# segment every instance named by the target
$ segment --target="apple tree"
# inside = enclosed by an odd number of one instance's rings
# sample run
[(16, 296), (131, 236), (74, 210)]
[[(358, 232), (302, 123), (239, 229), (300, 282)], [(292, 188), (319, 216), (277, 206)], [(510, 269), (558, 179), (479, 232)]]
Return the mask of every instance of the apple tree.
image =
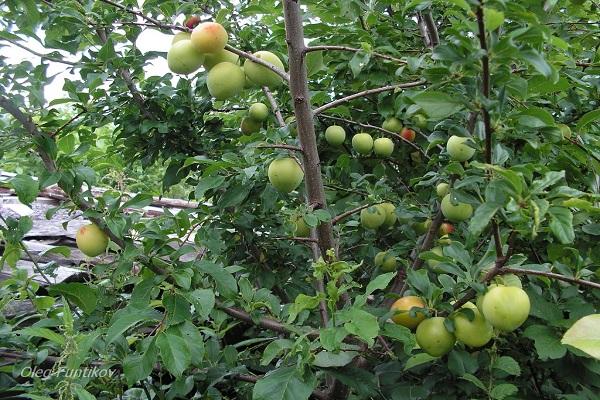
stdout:
[[(77, 246), (88, 255), (88, 273), (66, 283), (38, 285), (17, 267), (17, 260), (30, 254), (22, 239), (31, 228), (31, 218), (2, 216), (2, 264), (13, 276), (0, 283), (1, 305), (29, 299), (34, 312), (1, 317), (0, 353), (13, 361), (1, 364), (0, 389), (32, 399), (200, 399), (597, 399), (600, 391), (600, 77), (600, 5), (592, 0), (276, 1), (7, 0), (0, 5), (0, 98), (3, 165), (21, 164), (21, 172), (7, 183), (25, 204), (33, 203), (39, 191), (56, 184), (69, 199), (61, 206), (90, 221), (90, 226), (77, 234)], [(142, 208), (175, 187), (195, 207), (148, 216)], [(57, 373), (48, 377), (23, 376), (23, 369), (36, 367), (74, 371), (93, 366), (113, 371), (109, 378)], [(137, 194), (129, 195), (106, 179), (114, 171), (136, 182)], [(169, 35), (170, 49), (139, 50), (159, 35)], [(45, 90), (58, 76), (65, 77), (62, 95), (49, 98)], [(32, 54), (38, 62), (8, 57), (17, 48)], [(95, 186), (109, 186), (100, 196), (90, 189)]]

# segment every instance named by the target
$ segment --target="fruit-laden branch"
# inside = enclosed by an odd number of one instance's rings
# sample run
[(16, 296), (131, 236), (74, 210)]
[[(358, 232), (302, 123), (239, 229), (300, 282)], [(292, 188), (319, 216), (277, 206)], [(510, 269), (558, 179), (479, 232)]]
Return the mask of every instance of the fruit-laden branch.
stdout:
[[(161, 29), (170, 31), (175, 30), (186, 32), (191, 32), (191, 29), (184, 26), (172, 25), (163, 23), (153, 18), (147, 16), (140, 11), (130, 8), (109, 0), (99, 0), (118, 8), (124, 11), (140, 17), (148, 21), (155, 27)], [(244, 58), (248, 59), (269, 69), (276, 73), (286, 81), (289, 82), (289, 75), (284, 71), (261, 59), (234, 47), (230, 45), (226, 45), (224, 48)]]
[(574, 284), (578, 285), (583, 286), (591, 287), (596, 289), (600, 289), (600, 283), (593, 282), (549, 272), (514, 268), (506, 267), (498, 272), (498, 275), (508, 274), (525, 275), (530, 275), (541, 276)]
[(376, 130), (386, 134), (395, 138), (411, 146), (420, 152), (425, 158), (430, 159), (423, 149), (422, 149), (416, 144), (406, 139), (400, 135), (396, 133), (374, 125), (362, 123), (344, 118), (332, 116), (322, 114), (317, 117), (338, 121), (362, 127), (368, 129)]
[(263, 86), (262, 89), (270, 104), (273, 112), (280, 127), (284, 127), (286, 126), (285, 121), (282, 115), (279, 107), (278, 104), (273, 95), (267, 86)]
[(422, 85), (427, 82), (424, 80), (419, 80), (419, 81), (390, 85), (382, 87), (370, 89), (347, 96), (333, 101), (316, 108), (313, 112), (314, 115), (317, 115), (329, 109), (337, 106), (351, 101), (358, 98), (393, 90), (414, 87)]
[[(438, 233), (439, 228), (443, 220), (443, 215), (440, 206), (425, 236), (421, 245), (416, 247), (413, 252), (414, 256), (413, 261), (410, 267), (411, 270), (418, 270), (423, 264), (424, 260), (419, 257), (420, 253), (430, 250), (434, 244), (434, 240)], [(406, 290), (407, 284), (404, 278), (405, 278), (403, 274), (398, 274), (395, 279), (389, 293), (401, 295)], [(385, 307), (389, 308), (396, 299), (392, 297), (388, 297), (383, 303)]]
[(369, 52), (363, 49), (355, 48), (346, 46), (332, 45), (318, 45), (314, 46), (306, 47), (305, 53), (316, 51), (330, 50), (339, 51), (345, 51), (357, 53), (358, 52), (364, 52), (369, 54), (375, 57), (380, 58), (387, 60), (392, 61), (399, 64), (407, 64), (407, 62), (401, 59), (397, 58), (384, 54), (376, 52)]
[(301, 148), (297, 146), (282, 144), (273, 144), (271, 145), (260, 145), (255, 148), (257, 148), (261, 149), (276, 148), (285, 149), (302, 153), (303, 152), (302, 148)]
[(336, 225), (338, 223), (342, 220), (367, 208), (380, 203), (372, 203), (370, 204), (362, 205), (338, 215), (331, 220), (332, 225)]

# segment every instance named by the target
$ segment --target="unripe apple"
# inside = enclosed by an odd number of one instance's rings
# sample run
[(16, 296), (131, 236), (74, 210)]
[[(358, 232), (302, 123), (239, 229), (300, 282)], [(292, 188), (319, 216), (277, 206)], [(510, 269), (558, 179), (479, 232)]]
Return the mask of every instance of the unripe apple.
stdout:
[[(272, 88), (274, 88), (280, 85), (282, 81), (281, 77), (270, 69), (264, 66), (247, 59), (244, 61), (244, 70), (247, 76), (254, 82), (260, 86), (266, 86)], [(259, 51), (253, 54), (256, 57), (274, 66), (281, 70), (284, 70), (284, 66), (281, 60), (273, 53), (266, 51)]]
[(382, 251), (377, 254), (374, 259), (375, 266), (380, 268), (381, 271), (386, 272), (392, 272), (396, 270), (397, 266), (397, 262), (396, 257), (390, 254), (386, 251)]
[(205, 59), (203, 65), (208, 72), (216, 65), (222, 62), (229, 62), (233, 64), (238, 64), (239, 57), (238, 55), (227, 50), (224, 49), (214, 53), (205, 53)]
[(352, 146), (357, 153), (366, 155), (370, 153), (373, 147), (374, 142), (371, 136), (367, 133), (358, 133), (353, 136), (352, 141)]
[(567, 139), (567, 140), (571, 138), (572, 134), (570, 127), (565, 124), (558, 124), (558, 126), (562, 134), (563, 138), (563, 139)]
[(426, 303), (420, 297), (414, 296), (404, 296), (395, 301), (391, 307), (391, 309), (394, 313), (391, 318), (394, 323), (404, 326), (412, 330), (418, 326), (425, 318), (425, 314), (419, 311), (412, 316), (410, 311), (414, 308), (419, 308), (423, 309), (427, 307)]
[(218, 100), (224, 100), (237, 95), (243, 90), (245, 83), (245, 77), (244, 73), (240, 67), (234, 64), (227, 62), (223, 62), (214, 66), (208, 73), (206, 82), (210, 94)]
[(249, 117), (257, 121), (265, 121), (268, 117), (269, 113), (269, 109), (268, 108), (264, 103), (259, 103), (259, 102), (251, 105), (249, 109)]
[[(430, 269), (431, 268), (435, 272), (436, 267), (442, 262), (437, 260), (431, 259), (429, 259), (425, 261)], [(443, 256), (443, 250), (441, 247), (437, 246), (429, 250), (432, 252), (437, 255), (441, 257)]]
[(382, 206), (378, 204), (369, 207), (361, 210), (360, 217), (361, 224), (364, 228), (369, 229), (376, 229), (383, 225), (385, 221), (386, 217), (386, 211)]
[(187, 28), (192, 29), (194, 29), (200, 22), (200, 17), (196, 15), (192, 15), (194, 16), (191, 16), (186, 20), (184, 24)]
[(415, 124), (418, 128), (423, 129), (427, 128), (428, 122), (427, 117), (422, 114), (417, 114), (413, 115), (413, 120)]
[(191, 38), (191, 42), (198, 52), (203, 53), (216, 53), (223, 50), (228, 40), (228, 34), (222, 25), (215, 22), (205, 22), (200, 24), (192, 31)]
[(422, 349), (428, 354), (434, 357), (441, 357), (450, 351), (454, 346), (456, 339), (453, 333), (448, 331), (445, 326), (443, 317), (433, 317), (425, 320), (418, 325), (415, 336), (417, 342)]
[(294, 190), (299, 186), (303, 179), (304, 173), (302, 169), (295, 159), (289, 157), (285, 158), (277, 159), (271, 162), (268, 169), (268, 177), (271, 184), (278, 190), (285, 193), (288, 193)]
[(397, 216), (395, 212), (395, 206), (392, 204), (388, 202), (389, 203), (383, 203), (379, 205), (385, 210), (385, 220), (382, 226), (386, 227), (390, 227), (394, 225), (395, 224), (397, 220)]
[(173, 36), (171, 44), (172, 45), (182, 40), (190, 40), (191, 36), (191, 33), (187, 32), (179, 32)]
[(416, 135), (415, 131), (409, 128), (404, 127), (401, 132), (400, 135), (406, 140), (410, 142), (413, 142), (415, 139)]
[(458, 340), (470, 347), (479, 347), (483, 346), (489, 342), (493, 335), (493, 327), (485, 318), (475, 305), (471, 302), (467, 302), (462, 308), (473, 310), (474, 317), (471, 321), (465, 313), (456, 313), (453, 317), (455, 328), (455, 335)]
[(401, 131), (403, 127), (401, 121), (394, 117), (390, 117), (385, 120), (382, 125), (382, 128), (389, 131), (397, 133), (401, 132)]
[(455, 206), (451, 201), (450, 194), (447, 194), (443, 199), (441, 203), (441, 209), (443, 214), (445, 218), (453, 222), (458, 222), (463, 221), (471, 217), (473, 213), (473, 209), (471, 205), (467, 203), (462, 203), (458, 202)]
[(304, 216), (299, 215), (297, 216), (292, 218), (292, 223), (294, 227), (293, 235), (296, 237), (306, 237), (310, 236), (310, 227), (305, 221), (303, 217)]
[(452, 240), (450, 238), (448, 234), (444, 235), (442, 235), (437, 241), (438, 244), (440, 245), (447, 246), (452, 244)]
[(513, 331), (523, 324), (528, 317), (530, 309), (530, 301), (528, 295), (523, 289), (512, 286), (497, 286), (488, 290), (481, 301), (481, 309), (484, 316), (494, 327), (502, 331), (508, 332)]
[(248, 135), (259, 131), (261, 127), (261, 123), (260, 122), (250, 118), (246, 117), (244, 117), (241, 122), (240, 128), (241, 132), (245, 135)]
[(374, 152), (377, 156), (384, 157), (389, 157), (393, 152), (394, 148), (394, 144), (392, 140), (388, 138), (376, 138), (373, 145)]
[(448, 235), (454, 232), (455, 229), (453, 225), (449, 223), (445, 222), (440, 225), (440, 227), (437, 233), (441, 236)]
[(105, 252), (108, 245), (108, 235), (95, 224), (91, 223), (80, 227), (76, 234), (76, 244), (80, 251), (89, 257), (95, 257)]
[(436, 193), (438, 197), (442, 198), (446, 196), (449, 192), (450, 187), (448, 183), (442, 182), (443, 183), (439, 183), (436, 187)]
[(447, 151), (451, 159), (455, 161), (463, 162), (468, 160), (472, 158), (475, 153), (475, 149), (471, 147), (466, 144), (470, 139), (466, 137), (461, 137), (453, 135), (448, 139), (447, 144)]
[(334, 146), (338, 146), (342, 145), (345, 140), (346, 134), (344, 129), (341, 126), (333, 125), (327, 128), (325, 132), (325, 138), (328, 144)]
[(171, 71), (178, 74), (189, 74), (199, 69), (204, 60), (204, 56), (196, 51), (192, 45), (190, 40), (181, 39), (172, 45), (168, 52), (167, 57), (168, 66)]

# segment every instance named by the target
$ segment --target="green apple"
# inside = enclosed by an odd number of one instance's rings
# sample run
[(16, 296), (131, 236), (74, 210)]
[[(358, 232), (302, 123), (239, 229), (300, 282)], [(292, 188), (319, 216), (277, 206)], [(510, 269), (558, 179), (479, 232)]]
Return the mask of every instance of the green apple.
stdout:
[(239, 59), (238, 55), (227, 50), (222, 50), (215, 53), (205, 53), (205, 59), (203, 65), (208, 72), (216, 65), (222, 62), (229, 62), (237, 65)]
[(296, 189), (302, 181), (304, 177), (304, 172), (296, 160), (289, 157), (285, 158), (277, 159), (271, 162), (268, 169), (268, 177), (271, 184), (278, 190), (285, 193), (288, 193)]
[(327, 128), (325, 132), (325, 138), (328, 144), (334, 146), (338, 146), (342, 145), (345, 140), (346, 136), (345, 130), (341, 126), (333, 125)]
[[(272, 88), (279, 86), (282, 82), (282, 78), (270, 69), (264, 66), (247, 59), (244, 63), (244, 71), (251, 81), (261, 86), (266, 86)], [(266, 51), (259, 51), (253, 54), (256, 57), (284, 71), (284, 66), (281, 60), (273, 53)]]
[(453, 317), (455, 328), (455, 335), (457, 340), (472, 348), (480, 347), (486, 345), (491, 339), (493, 335), (493, 327), (485, 318), (475, 305), (471, 302), (467, 302), (462, 308), (471, 310), (474, 313), (472, 321), (465, 312), (457, 312)]
[(261, 123), (260, 122), (248, 117), (244, 117), (241, 122), (240, 129), (241, 131), (244, 135), (248, 135), (259, 131), (261, 127)]
[(87, 256), (90, 257), (95, 257), (105, 252), (108, 245), (108, 235), (95, 224), (91, 223), (80, 227), (76, 234), (76, 244), (79, 250)]
[(299, 215), (294, 217), (293, 217), (291, 221), (294, 228), (293, 235), (296, 237), (309, 237), (310, 235), (310, 227), (305, 221), (303, 217), (304, 216)]
[(216, 53), (222, 51), (227, 43), (228, 39), (228, 35), (223, 26), (215, 22), (205, 22), (198, 25), (191, 33), (191, 42), (198, 52), (203, 53)]
[(428, 122), (427, 117), (424, 115), (419, 113), (414, 115), (413, 115), (412, 119), (415, 124), (419, 129), (423, 129), (427, 128)]
[(378, 138), (374, 140), (373, 148), (375, 154), (381, 157), (389, 157), (393, 152), (394, 148), (394, 144), (392, 140), (388, 138)]
[(263, 103), (258, 102), (253, 104), (252, 104), (249, 109), (249, 117), (257, 121), (264, 121), (268, 118), (269, 112), (269, 110), (267, 106)]
[(422, 235), (426, 233), (429, 229), (432, 223), (432, 219), (427, 219), (426, 221), (422, 222), (418, 222), (413, 224), (413, 228), (417, 234)]
[(487, 291), (481, 301), (481, 309), (484, 316), (494, 327), (502, 331), (508, 332), (513, 331), (523, 324), (528, 317), (530, 309), (530, 301), (528, 295), (523, 289), (513, 286), (495, 286)]
[(438, 197), (440, 198), (444, 198), (449, 192), (450, 187), (448, 183), (442, 182), (443, 183), (439, 183), (436, 187), (436, 192)]
[(227, 62), (223, 62), (214, 66), (208, 73), (206, 82), (210, 94), (218, 100), (224, 100), (236, 96), (244, 89), (245, 81), (245, 76), (243, 70), (237, 65)]
[[(433, 259), (429, 259), (425, 261), (430, 269), (431, 268), (434, 272), (438, 272), (436, 270), (437, 265), (438, 265), (442, 262)], [(441, 257), (443, 257), (443, 250), (441, 247), (437, 246), (433, 247), (430, 251), (437, 255)]]
[(455, 336), (447, 330), (444, 323), (445, 319), (442, 317), (433, 317), (424, 320), (418, 325), (415, 336), (418, 344), (426, 353), (434, 357), (439, 357), (444, 355), (452, 349), (456, 340)]
[(187, 75), (199, 69), (204, 60), (204, 56), (195, 50), (195, 49), (192, 45), (190, 40), (182, 39), (174, 43), (169, 50), (167, 56), (167, 61), (169, 69), (174, 73)]
[(191, 33), (187, 32), (179, 32), (173, 36), (171, 44), (173, 45), (174, 44), (182, 40), (190, 40), (191, 36)]
[(383, 225), (385, 221), (386, 217), (386, 212), (384, 208), (379, 204), (362, 209), (360, 214), (360, 218), (361, 224), (364, 228), (369, 229), (376, 229)]
[(456, 205), (452, 203), (450, 194), (447, 194), (443, 199), (441, 203), (441, 209), (443, 214), (445, 218), (453, 222), (458, 222), (463, 221), (471, 217), (473, 213), (473, 209), (471, 205), (466, 203), (462, 203), (458, 202)]
[(468, 142), (472, 139), (465, 137), (461, 137), (453, 135), (448, 139), (447, 144), (447, 151), (451, 159), (454, 161), (464, 162), (472, 158), (475, 153), (475, 149), (464, 143)]
[(383, 203), (379, 205), (385, 210), (385, 220), (382, 226), (386, 227), (390, 227), (394, 225), (395, 224), (397, 220), (397, 216), (395, 212), (395, 206), (392, 204), (388, 202), (389, 203)]
[(397, 266), (397, 258), (385, 251), (383, 251), (378, 253), (375, 257), (374, 262), (376, 267), (379, 267), (381, 271), (386, 272), (392, 272), (396, 270)]
[(370, 153), (373, 147), (374, 142), (371, 136), (367, 133), (358, 133), (353, 136), (352, 141), (352, 146), (357, 153), (365, 155)]
[(403, 126), (400, 120), (394, 117), (390, 117), (390, 118), (385, 119), (382, 125), (382, 128), (389, 131), (397, 133), (401, 132)]

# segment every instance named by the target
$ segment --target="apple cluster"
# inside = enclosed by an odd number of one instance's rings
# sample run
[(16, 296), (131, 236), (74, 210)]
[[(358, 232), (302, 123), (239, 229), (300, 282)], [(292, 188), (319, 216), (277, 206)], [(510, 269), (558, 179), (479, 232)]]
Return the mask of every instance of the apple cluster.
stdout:
[(398, 299), (391, 307), (393, 314), (391, 318), (394, 323), (404, 326), (412, 330), (416, 330), (415, 335), (417, 343), (428, 354), (435, 357), (440, 357), (448, 353), (458, 341), (470, 348), (478, 348), (486, 345), (494, 335), (494, 329), (498, 332), (512, 332), (521, 326), (528, 318), (530, 309), (530, 301), (528, 295), (520, 286), (520, 282), (515, 276), (518, 286), (508, 286), (497, 284), (493, 284), (488, 287), (486, 293), (478, 298), (476, 305), (469, 301), (449, 316), (447, 321), (445, 317), (437, 316), (427, 317), (427, 306), (423, 299), (417, 296), (406, 296)]
[[(180, 32), (173, 37), (172, 44), (167, 55), (167, 60), (169, 68), (173, 73), (187, 75), (194, 73), (203, 66), (207, 73), (206, 83), (211, 96), (218, 100), (225, 100), (240, 94), (244, 88), (255, 86), (266, 86), (272, 88), (279, 86), (282, 81), (281, 77), (270, 69), (249, 59), (240, 65), (238, 55), (226, 49), (229, 35), (221, 24), (214, 22), (205, 22), (197, 25), (192, 32)], [(284, 66), (281, 60), (273, 53), (266, 51), (258, 51), (252, 55), (279, 69), (284, 70)], [(185, 23), (189, 27), (194, 25)]]

